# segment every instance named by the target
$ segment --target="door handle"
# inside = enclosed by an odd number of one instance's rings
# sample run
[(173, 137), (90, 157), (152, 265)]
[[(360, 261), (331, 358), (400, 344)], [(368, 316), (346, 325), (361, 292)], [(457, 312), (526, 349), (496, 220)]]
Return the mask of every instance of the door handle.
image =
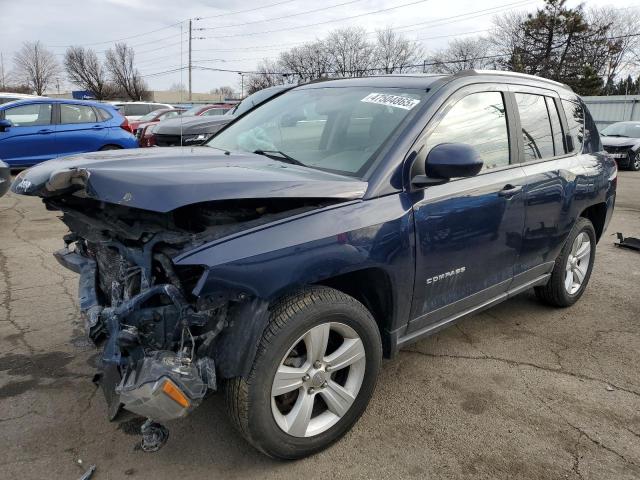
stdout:
[(37, 132), (37, 133), (42, 134), (47, 134), (54, 133), (54, 131), (50, 129), (42, 129)]
[(104, 127), (100, 125), (93, 125), (95, 126), (91, 127), (92, 129), (97, 130), (102, 130)]
[(503, 189), (498, 192), (498, 195), (502, 197), (510, 198), (514, 196), (519, 193), (522, 189), (522, 185), (516, 185), (508, 184), (503, 187)]

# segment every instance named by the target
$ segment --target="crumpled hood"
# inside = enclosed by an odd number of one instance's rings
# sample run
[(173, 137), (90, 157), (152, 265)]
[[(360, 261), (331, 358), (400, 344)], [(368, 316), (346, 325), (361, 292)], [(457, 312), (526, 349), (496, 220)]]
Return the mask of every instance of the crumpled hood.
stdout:
[(623, 146), (628, 146), (636, 148), (640, 145), (640, 139), (635, 138), (623, 137), (618, 137), (602, 136), (601, 134), (601, 142), (603, 146), (616, 146), (614, 147)]
[(223, 126), (232, 121), (234, 117), (229, 115), (211, 117), (201, 116), (177, 117), (161, 121), (155, 128), (154, 134), (167, 135), (186, 135), (204, 133), (214, 133)]
[(12, 191), (19, 194), (49, 198), (74, 192), (101, 201), (158, 212), (167, 212), (183, 206), (207, 201), (258, 198), (326, 198), (357, 199), (363, 197), (368, 183), (353, 178), (306, 167), (287, 164), (251, 153), (231, 153), (227, 155), (223, 151), (208, 147), (167, 147), (118, 151), (107, 151), (73, 156), (47, 161), (22, 172), (13, 183)]

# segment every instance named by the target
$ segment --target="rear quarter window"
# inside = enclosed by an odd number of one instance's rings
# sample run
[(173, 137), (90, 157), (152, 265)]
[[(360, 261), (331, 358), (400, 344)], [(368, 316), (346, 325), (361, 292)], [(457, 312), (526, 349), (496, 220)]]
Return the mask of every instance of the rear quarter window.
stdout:
[(568, 127), (568, 135), (571, 139), (568, 150), (570, 152), (577, 152), (582, 150), (585, 134), (585, 116), (583, 108), (579, 103), (563, 99), (562, 103), (567, 121)]

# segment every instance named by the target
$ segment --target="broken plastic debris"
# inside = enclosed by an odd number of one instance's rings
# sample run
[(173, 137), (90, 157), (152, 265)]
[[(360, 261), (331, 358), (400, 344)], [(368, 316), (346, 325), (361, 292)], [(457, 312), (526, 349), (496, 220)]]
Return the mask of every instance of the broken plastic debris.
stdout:
[[(96, 465), (91, 465), (87, 471), (81, 476), (79, 480), (87, 480), (91, 478), (96, 469)], [(81, 460), (79, 460), (78, 463), (81, 463)]]
[(612, 386), (608, 385), (605, 387), (607, 391), (613, 391), (615, 390)]
[(141, 428), (142, 440), (141, 445), (141, 449), (146, 452), (154, 452), (159, 450), (166, 442), (170, 433), (167, 428), (158, 423), (153, 422), (150, 418), (146, 421)]

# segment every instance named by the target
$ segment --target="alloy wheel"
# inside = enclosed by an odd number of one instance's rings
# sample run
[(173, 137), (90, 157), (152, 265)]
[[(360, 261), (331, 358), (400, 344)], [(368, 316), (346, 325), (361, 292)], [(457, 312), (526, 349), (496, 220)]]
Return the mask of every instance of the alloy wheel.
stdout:
[(577, 235), (574, 241), (570, 252), (568, 256), (565, 271), (565, 289), (571, 295), (576, 294), (580, 289), (583, 283), (589, 267), (591, 256), (591, 241), (589, 235), (584, 231)]
[(325, 432), (338, 422), (349, 410), (353, 404), (363, 383), (366, 366), (366, 355), (363, 342), (354, 329), (342, 323), (334, 322), (326, 322), (311, 328), (295, 342), (279, 364), (272, 383), (271, 398), (272, 413), (277, 424), (285, 433), (297, 437), (311, 437)]

